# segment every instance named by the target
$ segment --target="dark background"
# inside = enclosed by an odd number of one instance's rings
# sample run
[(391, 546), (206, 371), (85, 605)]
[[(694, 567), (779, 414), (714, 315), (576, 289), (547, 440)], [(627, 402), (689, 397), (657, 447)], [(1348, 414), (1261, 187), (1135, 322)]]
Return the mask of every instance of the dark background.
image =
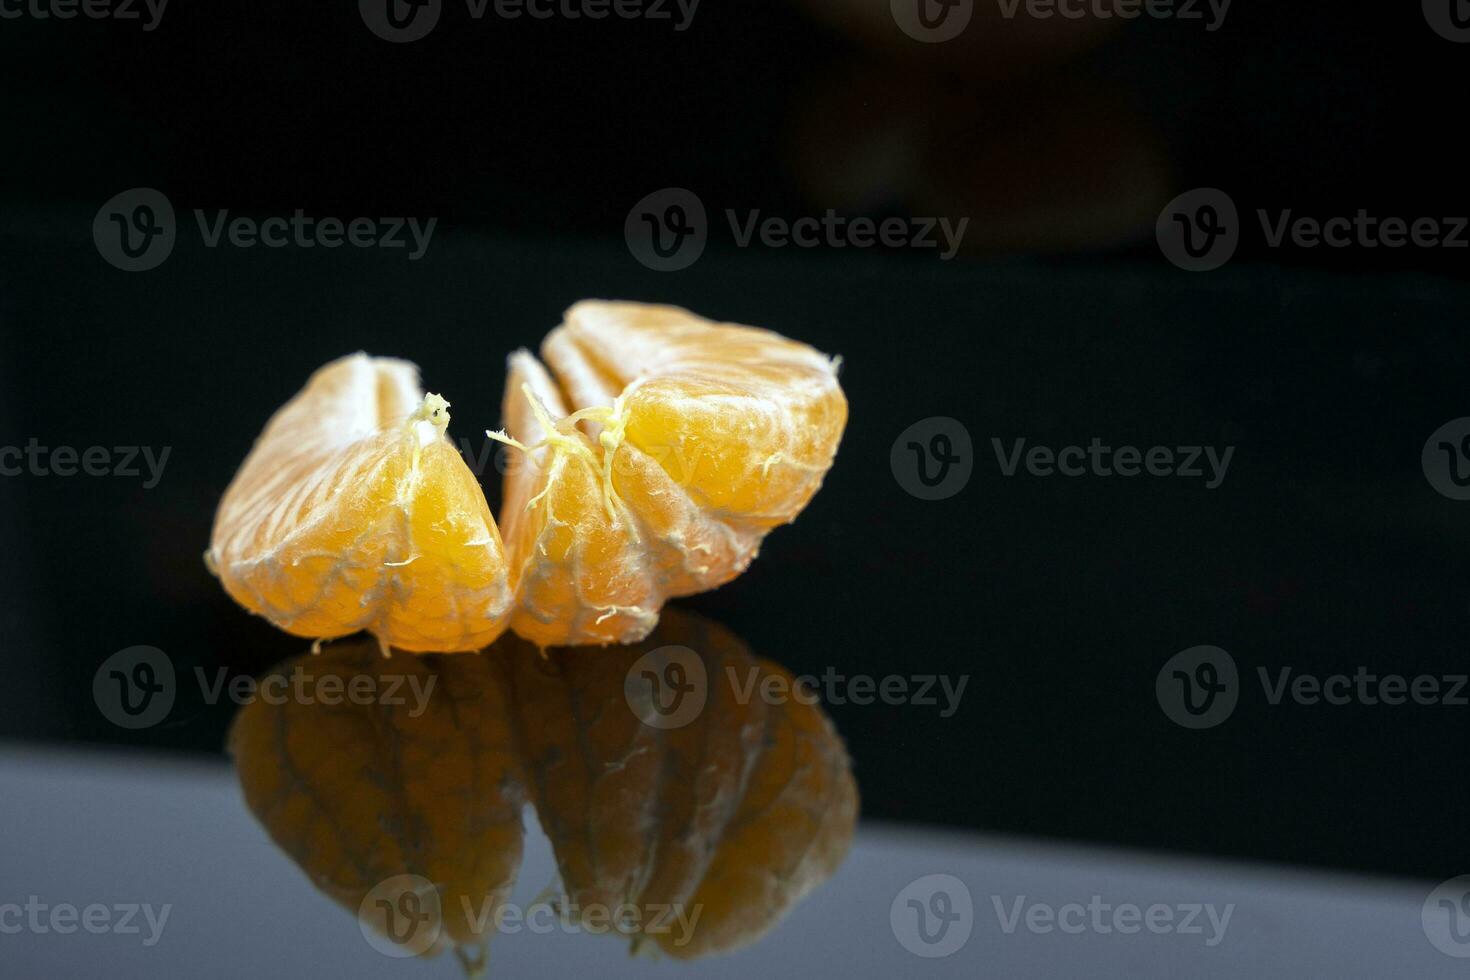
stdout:
[[(454, 403), (457, 437), (497, 424), (505, 353), (538, 342), (568, 304), (585, 295), (662, 301), (768, 327), (843, 356), (851, 424), (825, 488), (793, 527), (774, 532), (750, 572), (720, 591), (688, 601), (794, 672), (971, 674), (961, 709), (833, 705), (872, 817), (1440, 878), (1466, 871), (1467, 785), (1460, 775), (1470, 707), (1267, 706), (1254, 671), (1465, 673), (1470, 606), (1466, 508), (1431, 489), (1418, 460), (1428, 434), (1468, 410), (1465, 251), (1269, 249), (1252, 227), (1226, 269), (1192, 276), (1165, 263), (1152, 240), (1153, 217), (1175, 192), (1208, 184), (1226, 189), (1241, 209), (1412, 217), (1466, 215), (1458, 99), (1470, 50), (1434, 35), (1415, 4), (1366, 15), (1324, 3), (1233, 7), (1221, 31), (1175, 22), (1136, 22), (1087, 50), (1015, 56), (1004, 24), (956, 52), (833, 27), (832, 7), (705, 2), (686, 33), (658, 23), (473, 22), (452, 2), (430, 38), (402, 46), (373, 38), (349, 3), (170, 6), (156, 32), (111, 22), (0, 20), (4, 183), (0, 211), (0, 444), (172, 446), (164, 480), (0, 478), (0, 619), (8, 639), (0, 734), (219, 752), (231, 709), (181, 698), (166, 725), (131, 735), (109, 726), (91, 701), (91, 674), (111, 652), (139, 643), (162, 647), (179, 667), (257, 672), (305, 646), (234, 607), (201, 565), (215, 503), (266, 418), (322, 362), (355, 349), (410, 357)], [(190, 228), (161, 268), (130, 275), (105, 264), (91, 244), (91, 219), (104, 200), (135, 185), (165, 190), (186, 225), (193, 207), (254, 214), (439, 216), (439, 231), (423, 261), (375, 250), (203, 249)], [(970, 216), (970, 252), (947, 264), (924, 252), (736, 248), (716, 217), (724, 207), (794, 216), (823, 212)], [(1228, 479), (1213, 492), (1190, 480), (999, 477), (989, 439), (1083, 445), (1095, 435), (1115, 445), (1236, 445)], [(1207, 642), (1230, 650), (1248, 680), (1239, 709), (1221, 728), (1191, 733), (1169, 723), (1153, 698), (1154, 675), (1175, 651)], [(710, 251), (684, 272), (655, 274), (633, 260), (621, 239), (627, 210), (650, 190), (691, 187), (716, 216)], [(905, 494), (889, 470), (889, 446), (910, 423), (941, 414), (962, 420), (976, 443), (975, 478), (957, 497), (928, 503)]]

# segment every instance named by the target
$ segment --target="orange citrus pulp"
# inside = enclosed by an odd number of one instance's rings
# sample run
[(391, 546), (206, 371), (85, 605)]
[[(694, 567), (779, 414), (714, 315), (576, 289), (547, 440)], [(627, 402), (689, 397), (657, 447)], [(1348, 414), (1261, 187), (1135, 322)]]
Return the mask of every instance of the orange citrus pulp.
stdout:
[(241, 604), (294, 634), (328, 639), (367, 628), (385, 645), (418, 652), (479, 650), (507, 627), (541, 646), (637, 641), (653, 629), (665, 599), (715, 588), (743, 572), (771, 528), (794, 519), (816, 492), (834, 457), (848, 411), (831, 358), (765, 329), (714, 323), (675, 307), (589, 301), (574, 305), (540, 348), (547, 367), (524, 350), (510, 356), (503, 431), (490, 434), (518, 450), (507, 476), (499, 530), (474, 477), (445, 436), (448, 402), (419, 392), (415, 369), (404, 361), (355, 355), (327, 365), (272, 419), (221, 501), (208, 558), (229, 592)]
[(355, 354), (326, 365), (272, 418), (228, 488), (218, 508), (208, 562), (234, 599), (292, 634), (326, 639), (368, 629), (385, 642), (409, 651), (468, 650), (485, 646), (503, 631), (513, 596), (501, 539), (478, 482), (446, 436), (449, 403), (419, 390), (416, 369), (405, 361)]

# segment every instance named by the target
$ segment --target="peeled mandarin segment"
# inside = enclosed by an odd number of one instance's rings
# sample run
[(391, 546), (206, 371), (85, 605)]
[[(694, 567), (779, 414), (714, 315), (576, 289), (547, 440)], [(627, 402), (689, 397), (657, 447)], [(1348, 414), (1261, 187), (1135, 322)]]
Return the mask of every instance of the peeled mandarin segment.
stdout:
[(628, 513), (608, 496), (600, 450), (583, 432), (565, 421), (566, 409), (551, 378), (529, 353), (521, 352), (511, 356), (503, 410), (508, 436), (526, 448), (512, 462), (506, 477), (502, 523), (519, 584), (519, 597), (509, 625), (519, 635), (540, 645), (623, 642), (640, 638), (655, 625), (660, 600), (652, 586), (649, 560)]
[(333, 638), (367, 628), (387, 644), (411, 651), (461, 651), (482, 648), (503, 631), (513, 597), (503, 547), (480, 486), (446, 436), (448, 402), (419, 390), (416, 369), (407, 362), (358, 354), (327, 364), (272, 418), (225, 493), (217, 512), (208, 559), (231, 597), (293, 635)]
[(836, 363), (807, 346), (762, 329), (714, 323), (673, 307), (590, 301), (576, 304), (541, 346), (551, 374), (524, 351), (512, 356), (504, 410), (509, 436), (530, 450), (508, 480), (502, 522), (523, 589), (511, 626), (518, 634), (544, 645), (635, 641), (648, 633), (665, 599), (712, 589), (737, 576), (748, 566), (768, 530), (794, 519), (819, 487), (833, 460), (846, 419), (846, 402), (836, 379)]
[[(677, 958), (691, 958), (744, 946), (767, 933), (802, 896), (835, 872), (853, 839), (858, 797), (844, 745), (818, 707), (793, 700), (768, 704), (757, 693), (770, 674), (792, 680), (780, 667), (756, 659), (731, 633), (690, 613), (670, 608), (653, 634), (643, 643), (589, 657), (575, 651), (549, 650), (546, 660), (521, 655), (511, 670), (516, 727), (538, 816), (554, 848), (565, 890), (573, 906), (634, 907), (634, 948), (658, 948)], [(625, 682), (644, 655), (668, 644), (689, 648), (703, 666), (706, 701), (695, 717), (679, 727), (657, 728), (637, 718), (626, 699)]]
[[(290, 660), (262, 681), (262, 695), (241, 709), (231, 729), (230, 747), (247, 805), (281, 848), (303, 869), (319, 889), (360, 917), (386, 884), (403, 875), (415, 875), (434, 885), (438, 902), (419, 907), (438, 918), (413, 936), (412, 951), (432, 955), (449, 947), (477, 947), (494, 932), (497, 908), (507, 900), (521, 860), (524, 779), (509, 727), (508, 688), (499, 661), (487, 656), (382, 658), (376, 644), (363, 639), (328, 648), (324, 654)], [(367, 691), (371, 696), (347, 697), (351, 691)], [(370, 914), (362, 920), (377, 928)]]
[[(792, 520), (816, 492), (835, 455), (848, 413), (832, 360), (808, 346), (763, 329), (715, 323), (678, 308), (621, 302), (583, 301), (566, 312), (564, 323), (543, 342), (542, 354), (563, 382), (589, 376), (602, 378), (605, 391), (616, 386), (625, 403), (617, 409), (623, 431), (617, 442), (631, 444), (659, 461), (700, 508), (731, 524), (749, 524), (764, 530)], [(573, 389), (573, 409), (586, 408), (576, 396), (593, 397), (596, 390), (584, 384)]]

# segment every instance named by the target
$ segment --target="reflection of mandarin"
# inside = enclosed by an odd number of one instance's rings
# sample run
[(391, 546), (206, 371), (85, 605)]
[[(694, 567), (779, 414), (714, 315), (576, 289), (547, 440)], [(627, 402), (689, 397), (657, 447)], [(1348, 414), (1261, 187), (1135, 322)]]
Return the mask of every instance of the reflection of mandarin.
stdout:
[[(449, 947), (473, 951), (494, 928), (494, 912), (508, 896), (521, 859), (523, 780), (511, 736), (507, 690), (499, 662), (490, 656), (383, 658), (373, 642), (362, 640), (332, 646), (320, 655), (294, 659), (274, 672), (293, 683), (262, 681), (262, 697), (243, 707), (234, 721), (229, 742), (246, 802), (277, 843), (327, 895), (397, 941), (392, 922), (373, 917), (376, 899), (407, 914), (434, 909), (440, 918), (414, 934), (406, 952), (435, 954)], [(437, 889), (437, 901), (404, 902), (400, 881), (424, 879)]]
[(635, 641), (649, 632), (665, 599), (715, 588), (744, 571), (768, 530), (794, 519), (821, 485), (846, 422), (846, 406), (833, 361), (808, 347), (761, 329), (712, 323), (680, 309), (629, 303), (583, 302), (541, 346), (549, 371), (525, 351), (511, 357), (503, 439), (524, 454), (505, 479), (504, 545), (478, 484), (445, 435), (448, 404), (418, 389), (415, 371), (407, 362), (356, 355), (326, 366), (272, 419), (226, 492), (217, 513), (208, 560), (236, 601), (296, 635), (333, 638), (367, 628), (386, 644), (417, 652), (473, 650), (493, 640), (506, 626), (542, 645)]
[[(856, 824), (857, 794), (845, 748), (819, 708), (792, 700), (768, 704), (752, 693), (781, 668), (755, 658), (731, 633), (674, 607), (644, 643), (588, 657), (573, 650), (540, 651), (509, 637), (477, 656), (382, 659), (369, 641), (354, 641), (285, 664), (277, 673), (306, 672), (308, 691), (354, 689), (385, 693), (393, 676), (404, 704), (291, 697), (256, 700), (240, 711), (230, 741), (246, 802), (274, 839), (324, 892), (355, 913), (385, 894), (390, 907), (401, 900), (398, 881), (428, 880), (438, 892), (411, 906), (441, 910), (433, 953), (452, 945), (468, 963), (495, 926), (493, 911), (508, 896), (521, 856), (521, 805), (530, 798), (553, 845), (567, 900), (561, 914), (572, 920), (625, 910), (616, 929), (634, 936), (634, 947), (689, 959), (756, 941), (801, 897), (831, 875), (846, 853)], [(696, 651), (709, 687), (702, 711), (679, 728), (659, 729), (641, 722), (627, 700), (628, 673), (645, 653), (672, 643)]]
[[(674, 607), (645, 642), (590, 658), (571, 650), (552, 650), (546, 659), (522, 655), (512, 668), (518, 737), (541, 824), (552, 840), (570, 907), (632, 908), (646, 925), (662, 910), (693, 927), (652, 928), (635, 937), (635, 949), (655, 946), (670, 956), (687, 959), (748, 945), (769, 930), (801, 897), (832, 874), (850, 846), (857, 813), (857, 792), (844, 746), (820, 708), (789, 697), (767, 704), (757, 693), (772, 674), (793, 683), (782, 667), (756, 658), (728, 630)], [(704, 705), (694, 719), (671, 729), (643, 723), (625, 698), (625, 680), (647, 652), (670, 645), (694, 650), (703, 667)]]

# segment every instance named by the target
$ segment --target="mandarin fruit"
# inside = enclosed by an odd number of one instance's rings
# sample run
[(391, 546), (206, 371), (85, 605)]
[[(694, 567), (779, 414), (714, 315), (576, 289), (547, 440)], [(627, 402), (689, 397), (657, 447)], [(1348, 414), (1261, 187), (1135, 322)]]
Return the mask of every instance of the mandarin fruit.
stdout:
[(447, 437), (448, 402), (419, 390), (416, 367), (406, 361), (355, 354), (326, 365), (271, 419), (225, 493), (218, 509), (207, 561), (234, 600), (292, 634), (328, 639), (368, 629), (386, 643), (411, 651), (460, 651), (481, 648), (501, 633), (513, 598), (502, 543), (478, 482)]
[(526, 451), (507, 475), (501, 524), (520, 583), (520, 597), (510, 623), (516, 633), (541, 645), (630, 642), (648, 634), (665, 599), (712, 589), (739, 575), (755, 556), (766, 532), (795, 518), (816, 492), (832, 463), (846, 420), (847, 404), (836, 378), (837, 361), (767, 330), (709, 321), (676, 307), (587, 300), (572, 307), (540, 348), (549, 371), (524, 350), (511, 356), (503, 411), (508, 442)]
[(490, 434), (522, 451), (504, 479), (503, 542), (478, 484), (445, 435), (449, 403), (419, 391), (414, 367), (406, 362), (357, 354), (325, 366), (270, 422), (219, 504), (208, 561), (236, 601), (293, 634), (327, 639), (366, 629), (390, 646), (416, 652), (455, 652), (482, 648), (507, 627), (541, 646), (637, 641), (651, 630), (666, 599), (716, 588), (744, 571), (767, 533), (803, 510), (831, 466), (848, 413), (833, 359), (764, 329), (711, 322), (674, 307), (588, 301), (575, 305), (541, 346), (548, 369), (524, 350), (511, 356), (503, 416), (507, 432)]

